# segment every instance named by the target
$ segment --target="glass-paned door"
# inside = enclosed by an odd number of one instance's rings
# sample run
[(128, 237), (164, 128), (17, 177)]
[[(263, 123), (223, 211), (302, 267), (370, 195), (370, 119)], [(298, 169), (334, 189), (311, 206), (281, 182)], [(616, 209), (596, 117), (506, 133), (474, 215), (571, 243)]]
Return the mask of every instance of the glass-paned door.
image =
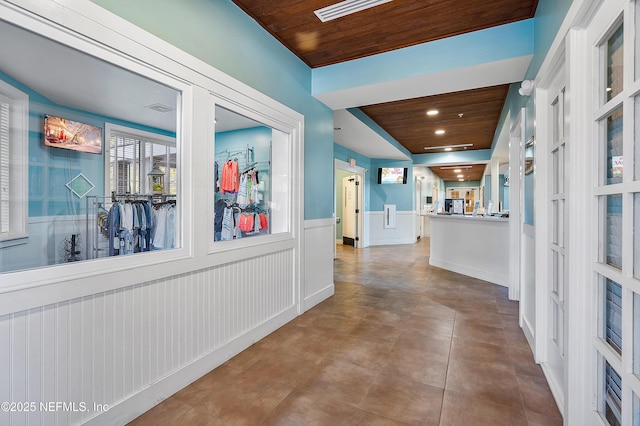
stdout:
[(598, 237), (593, 246), (596, 254), (593, 277), (597, 290), (599, 311), (596, 331), (599, 338), (593, 341), (599, 362), (592, 367), (601, 373), (598, 390), (598, 413), (603, 423), (611, 425), (638, 424), (638, 402), (637, 395), (640, 390), (640, 299), (638, 291), (640, 285), (638, 237), (639, 211), (636, 207), (640, 190), (638, 167), (640, 156), (640, 99), (638, 95), (640, 86), (640, 36), (636, 28), (640, 20), (640, 0), (632, 1), (616, 0), (601, 8), (594, 20), (593, 33), (595, 66), (594, 75), (601, 76), (596, 93), (598, 104), (594, 111), (593, 118), (598, 130), (595, 151), (597, 155), (597, 168), (594, 172), (593, 204), (597, 223), (592, 231)]
[(567, 183), (568, 139), (566, 135), (567, 111), (565, 107), (565, 100), (564, 67), (561, 67), (549, 89), (551, 102), (549, 106), (551, 135), (548, 154), (551, 171), (550, 189), (548, 201), (551, 207), (549, 219), (550, 229), (548, 252), (550, 269), (549, 286), (547, 290), (549, 327), (549, 340), (546, 345), (546, 361), (549, 373), (554, 376), (553, 380), (558, 383), (564, 383), (565, 369), (565, 352), (567, 337), (565, 317), (565, 306), (567, 299), (568, 254), (566, 245), (568, 241), (568, 227), (567, 220), (569, 209), (567, 202)]

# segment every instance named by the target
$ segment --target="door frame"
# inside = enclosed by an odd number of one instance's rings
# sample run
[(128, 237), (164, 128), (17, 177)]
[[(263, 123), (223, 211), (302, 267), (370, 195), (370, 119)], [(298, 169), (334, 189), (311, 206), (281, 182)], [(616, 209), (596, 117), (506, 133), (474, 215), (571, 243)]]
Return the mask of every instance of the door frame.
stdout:
[[(357, 215), (357, 225), (359, 240), (356, 248), (363, 248), (368, 246), (368, 229), (364, 220), (365, 212), (365, 196), (364, 198), (366, 182), (365, 177), (367, 169), (359, 166), (353, 166), (346, 162), (338, 159), (334, 159), (334, 171), (333, 212), (334, 221), (333, 230), (334, 239), (335, 239), (336, 227), (335, 219), (336, 217), (336, 202), (337, 204), (335, 189), (337, 180), (336, 173), (337, 170), (342, 170), (359, 176), (360, 185), (358, 185), (358, 194), (360, 214)], [(335, 244), (334, 245), (334, 258), (336, 257)]]

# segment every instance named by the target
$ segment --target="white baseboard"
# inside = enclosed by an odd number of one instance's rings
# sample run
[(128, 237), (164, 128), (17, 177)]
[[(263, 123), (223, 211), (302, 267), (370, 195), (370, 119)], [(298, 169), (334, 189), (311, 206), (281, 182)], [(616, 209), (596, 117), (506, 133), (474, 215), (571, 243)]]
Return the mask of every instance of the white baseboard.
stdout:
[(390, 239), (386, 240), (384, 239), (373, 241), (371, 242), (371, 246), (390, 245), (411, 244), (416, 243), (417, 239), (415, 236), (414, 238), (394, 239)]
[(431, 256), (428, 264), (445, 269), (464, 275), (476, 278), (503, 286), (508, 287), (509, 279), (508, 275), (501, 275), (460, 264), (453, 263), (448, 261), (435, 259)]
[(111, 406), (105, 411), (85, 422), (86, 425), (102, 425), (125, 424), (133, 420), (159, 403), (198, 379), (290, 321), (297, 317), (296, 307), (292, 306), (276, 316), (252, 329), (220, 347), (197, 359), (115, 405)]
[(563, 418), (565, 417), (564, 408), (564, 395), (561, 386), (556, 382), (553, 374), (549, 374), (548, 369), (545, 363), (542, 363), (541, 366), (545, 377), (547, 381), (555, 401), (558, 408)]
[(334, 295), (335, 289), (334, 283), (332, 283), (324, 288), (318, 291), (312, 295), (305, 297), (303, 304), (303, 313), (310, 309), (332, 296)]
[(521, 326), (528, 343), (535, 356), (535, 331), (526, 317), (522, 316), (521, 317), (522, 322)]

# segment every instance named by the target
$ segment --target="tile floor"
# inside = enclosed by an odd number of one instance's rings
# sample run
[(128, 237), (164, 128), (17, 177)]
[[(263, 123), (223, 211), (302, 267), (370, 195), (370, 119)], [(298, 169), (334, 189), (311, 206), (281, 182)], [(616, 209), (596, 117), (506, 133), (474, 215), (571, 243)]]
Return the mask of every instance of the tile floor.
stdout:
[(335, 264), (335, 295), (270, 335), (136, 419), (130, 425), (490, 425), (562, 425), (562, 419), (539, 366), (535, 364), (517, 320), (518, 302), (508, 301), (506, 288), (428, 266), (428, 238), (416, 244), (359, 249), (338, 246)]

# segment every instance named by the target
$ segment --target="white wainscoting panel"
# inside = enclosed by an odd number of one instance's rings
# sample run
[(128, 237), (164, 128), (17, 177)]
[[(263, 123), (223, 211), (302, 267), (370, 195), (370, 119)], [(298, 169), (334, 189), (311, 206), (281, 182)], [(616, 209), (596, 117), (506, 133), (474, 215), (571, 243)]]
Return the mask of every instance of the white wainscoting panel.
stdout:
[(334, 218), (310, 220), (305, 221), (305, 243), (304, 290), (303, 311), (306, 311), (334, 294), (333, 269), (335, 242)]
[(522, 246), (521, 279), (520, 306), (521, 325), (525, 335), (532, 349), (535, 348), (535, 343), (536, 305), (535, 300), (536, 296), (535, 283), (535, 270), (536, 266), (535, 255), (535, 230), (533, 226), (524, 224), (521, 239)]
[(365, 216), (368, 220), (369, 237), (367, 243), (372, 246), (379, 245), (408, 244), (414, 243), (417, 241), (415, 229), (415, 212), (411, 211), (395, 211), (395, 228), (385, 228), (385, 211), (368, 211)]
[[(48, 424), (124, 424), (296, 316), (294, 272), (294, 250), (287, 250), (207, 269), (62, 302), (0, 317), (0, 376), (10, 379), (0, 385), (1, 401), (32, 402), (38, 405), (38, 410), (22, 412), (0, 412), (0, 425)], [(65, 410), (41, 411), (39, 403), (69, 403)], [(106, 405), (110, 408), (102, 413), (93, 411), (93, 403)], [(191, 364), (200, 363), (197, 371), (189, 370)]]

